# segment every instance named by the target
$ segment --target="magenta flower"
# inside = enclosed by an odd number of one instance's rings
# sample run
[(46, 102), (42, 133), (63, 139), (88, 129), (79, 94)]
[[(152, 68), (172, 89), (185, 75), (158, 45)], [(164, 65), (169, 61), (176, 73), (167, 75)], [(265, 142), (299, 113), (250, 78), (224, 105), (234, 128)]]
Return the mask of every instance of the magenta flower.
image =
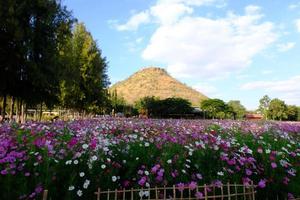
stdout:
[(252, 171), (250, 169), (246, 169), (246, 173), (249, 177), (250, 176), (252, 175)]
[(138, 182), (138, 183), (140, 186), (144, 186), (144, 185), (146, 182), (146, 177), (142, 177)]
[(190, 181), (189, 187), (192, 191), (193, 190), (197, 188), (197, 183), (193, 181), (191, 183)]
[(177, 185), (177, 189), (181, 192), (184, 190), (185, 184), (183, 183), (178, 183)]
[(277, 166), (277, 165), (274, 161), (273, 163), (272, 161), (271, 166), (273, 169), (278, 167)]
[(258, 187), (261, 188), (265, 188), (266, 186), (266, 180), (265, 179), (261, 179), (258, 184)]
[(195, 196), (197, 199), (202, 199), (203, 197), (203, 193), (201, 192), (197, 192), (196, 191)]

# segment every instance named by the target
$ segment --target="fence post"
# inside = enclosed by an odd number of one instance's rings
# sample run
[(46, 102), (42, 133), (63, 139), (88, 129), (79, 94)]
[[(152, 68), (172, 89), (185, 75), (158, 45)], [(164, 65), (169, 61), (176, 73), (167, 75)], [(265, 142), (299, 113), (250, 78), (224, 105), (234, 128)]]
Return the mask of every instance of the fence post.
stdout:
[(117, 200), (117, 197), (118, 193), (117, 189), (115, 189), (115, 200)]
[(231, 196), (230, 185), (228, 181), (227, 186), (228, 200), (231, 200)]
[(43, 200), (47, 200), (48, 192), (48, 190), (44, 190), (43, 193)]
[(174, 184), (173, 186), (173, 199), (175, 200), (176, 198), (176, 189)]
[(207, 194), (206, 184), (204, 184), (204, 190), (205, 200), (207, 200), (208, 199)]
[(125, 200), (126, 195), (125, 188), (123, 188), (123, 200)]
[(97, 192), (93, 193), (97, 195), (97, 200), (101, 200), (100, 199), (101, 192), (100, 194), (101, 191), (100, 188), (97, 188)]
[(135, 199), (134, 198), (133, 188), (131, 188), (131, 200)]

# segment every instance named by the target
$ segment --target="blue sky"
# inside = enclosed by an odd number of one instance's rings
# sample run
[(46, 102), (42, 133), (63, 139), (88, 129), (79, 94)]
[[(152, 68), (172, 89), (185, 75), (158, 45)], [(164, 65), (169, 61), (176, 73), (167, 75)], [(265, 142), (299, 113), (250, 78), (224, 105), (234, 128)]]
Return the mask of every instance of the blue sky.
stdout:
[(138, 70), (148, 66), (158, 66), (166, 69), (172, 76), (212, 98), (220, 98), (225, 101), (238, 100), (249, 109), (257, 109), (259, 99), (266, 93), (272, 98), (280, 98), (288, 104), (300, 105), (300, 1), (294, 0), (251, 0), (237, 1), (233, 0), (84, 0), (62, 0), (67, 7), (80, 22), (84, 22), (87, 28), (91, 32), (109, 63), (108, 74), (112, 83), (125, 79)]

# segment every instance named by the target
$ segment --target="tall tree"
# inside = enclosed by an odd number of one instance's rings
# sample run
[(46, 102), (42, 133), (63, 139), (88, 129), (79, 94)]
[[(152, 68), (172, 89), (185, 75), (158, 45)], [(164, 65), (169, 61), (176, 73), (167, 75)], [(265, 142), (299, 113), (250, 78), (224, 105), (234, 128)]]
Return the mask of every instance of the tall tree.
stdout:
[(91, 34), (85, 28), (84, 24), (80, 23), (75, 26), (72, 38), (69, 41), (68, 47), (63, 54), (69, 62), (66, 71), (65, 79), (61, 83), (61, 98), (63, 106), (81, 111), (96, 112), (101, 108), (108, 97), (106, 90), (109, 84), (107, 73), (106, 75), (107, 65), (106, 58), (102, 57), (102, 54)]
[(268, 95), (264, 95), (259, 101), (259, 106), (258, 110), (264, 117), (264, 119), (268, 119), (269, 108), (271, 99), (270, 99)]
[(277, 98), (270, 100), (269, 110), (268, 111), (270, 117), (274, 120), (280, 120), (287, 119), (287, 107), (285, 103), (285, 102)]
[(241, 101), (236, 100), (232, 100), (227, 103), (227, 104), (229, 108), (230, 112), (231, 110), (234, 118), (235, 119), (242, 119), (244, 116), (246, 112), (246, 108), (239, 102)]
[(286, 112), (287, 116), (287, 119), (291, 121), (297, 121), (298, 116), (300, 113), (298, 113), (299, 111), (298, 112), (298, 107), (294, 105), (288, 105), (287, 108)]
[(1, 56), (0, 63), (0, 94), (4, 97), (9, 95), (15, 97), (21, 105), (25, 102), (30, 105), (35, 105), (44, 102), (50, 105), (56, 101), (58, 94), (58, 73), (62, 66), (58, 62), (58, 43), (62, 42), (66, 33), (70, 31), (70, 27), (73, 22), (71, 15), (60, 3), (58, 0), (42, 0), (38, 1), (24, 0), (8, 0), (0, 2), (0, 52)]
[[(208, 113), (208, 115), (214, 119), (215, 118), (218, 116), (222, 118), (225, 116), (225, 113), (227, 109), (226, 103), (223, 100), (219, 99), (207, 99), (202, 101), (200, 106), (203, 111)], [(224, 113), (219, 113), (222, 112)]]

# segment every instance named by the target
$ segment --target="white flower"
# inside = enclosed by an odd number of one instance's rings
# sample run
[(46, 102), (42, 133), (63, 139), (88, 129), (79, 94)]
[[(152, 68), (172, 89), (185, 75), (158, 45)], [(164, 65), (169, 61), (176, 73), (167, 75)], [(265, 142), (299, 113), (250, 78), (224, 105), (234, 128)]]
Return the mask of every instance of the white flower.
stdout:
[(97, 160), (97, 156), (93, 155), (95, 156), (92, 156), (92, 160), (95, 161)]
[(224, 176), (224, 172), (221, 171), (216, 173), (220, 176)]
[(32, 165), (37, 166), (38, 164), (38, 162), (36, 162)]
[(147, 181), (145, 184), (146, 187), (150, 187), (150, 185)]
[(144, 194), (147, 198), (149, 195), (149, 191), (145, 191)]
[(87, 189), (90, 183), (90, 181), (88, 180), (86, 180), (83, 185), (83, 188), (86, 189)]
[(73, 162), (76, 166), (78, 164), (78, 160), (74, 160)]
[(139, 192), (139, 196), (142, 198), (144, 196), (144, 192), (142, 190)]
[(136, 160), (139, 160), (139, 157), (136, 157)]
[(190, 168), (190, 165), (186, 164), (184, 165), (188, 168)]
[(87, 149), (88, 148), (88, 144), (83, 144), (82, 147), (83, 149)]
[(125, 160), (121, 161), (125, 164), (127, 161)]
[(105, 169), (106, 167), (105, 163), (104, 165), (103, 163), (101, 166), (102, 169)]
[(108, 147), (104, 147), (103, 150), (103, 151), (108, 152), (109, 150), (109, 148)]
[(269, 149), (267, 149), (265, 150), (266, 154), (268, 154), (272, 151)]
[(184, 173), (186, 173), (186, 170), (182, 169), (181, 171)]
[(109, 158), (106, 159), (108, 160), (106, 161), (111, 162), (111, 159)]
[(67, 160), (69, 161), (65, 161), (67, 162), (64, 164), (69, 165), (73, 162), (71, 160)]
[(146, 171), (144, 172), (147, 177), (149, 174), (149, 173), (150, 172)]
[(76, 188), (72, 185), (70, 186), (69, 186), (68, 190), (71, 191), (75, 189)]
[(170, 159), (166, 161), (168, 162), (166, 163), (171, 164), (172, 162), (172, 160)]
[(80, 198), (81, 197), (83, 193), (81, 192), (83, 191), (79, 190), (78, 189), (77, 194)]
[(149, 145), (149, 142), (145, 142), (145, 147), (149, 147), (150, 143)]
[(81, 177), (85, 176), (85, 173), (84, 172), (80, 172), (79, 175)]
[(112, 181), (115, 182), (116, 182), (117, 178), (116, 176), (112, 176)]

